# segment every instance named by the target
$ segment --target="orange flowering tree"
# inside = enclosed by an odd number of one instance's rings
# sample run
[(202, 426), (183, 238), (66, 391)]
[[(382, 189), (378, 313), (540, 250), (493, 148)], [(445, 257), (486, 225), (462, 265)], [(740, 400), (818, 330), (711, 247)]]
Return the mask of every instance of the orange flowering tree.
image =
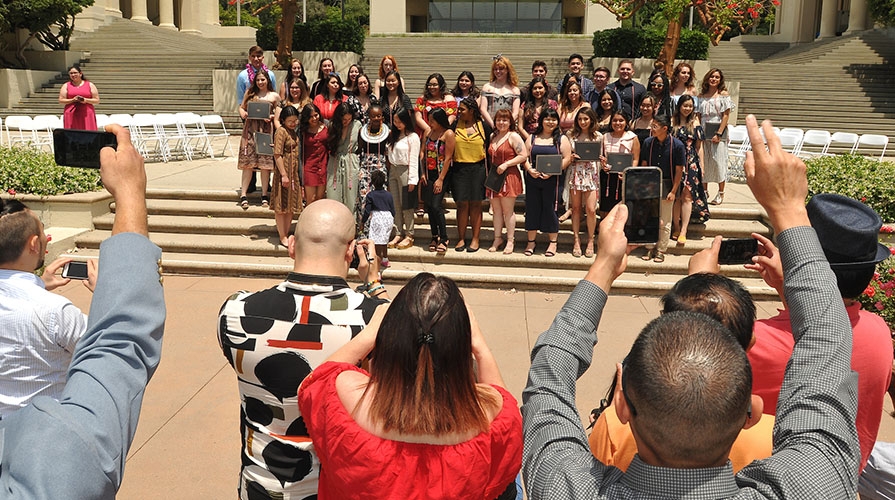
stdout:
[(779, 6), (779, 0), (590, 0), (616, 15), (618, 20), (629, 19), (647, 3), (661, 4), (660, 12), (668, 22), (665, 42), (657, 60), (670, 70), (674, 62), (686, 11), (690, 6), (694, 8), (702, 23), (708, 30), (712, 44), (717, 45), (724, 35), (734, 27), (739, 27), (742, 31), (746, 31), (759, 21), (762, 15)]

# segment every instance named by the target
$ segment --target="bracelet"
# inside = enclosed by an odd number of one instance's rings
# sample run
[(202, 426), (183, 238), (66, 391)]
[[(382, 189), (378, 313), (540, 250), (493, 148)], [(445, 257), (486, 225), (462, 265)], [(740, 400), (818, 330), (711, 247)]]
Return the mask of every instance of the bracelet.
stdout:
[(371, 295), (371, 297), (376, 298), (381, 295), (387, 293), (387, 290), (384, 289), (384, 286), (383, 289), (374, 294)]
[(368, 289), (372, 287), (377, 284), (382, 284), (381, 280), (377, 279), (366, 283), (366, 286)]
[(384, 285), (380, 283), (380, 284), (373, 287), (367, 289), (367, 293), (373, 296), (373, 292), (377, 291), (378, 290), (384, 290), (385, 286)]

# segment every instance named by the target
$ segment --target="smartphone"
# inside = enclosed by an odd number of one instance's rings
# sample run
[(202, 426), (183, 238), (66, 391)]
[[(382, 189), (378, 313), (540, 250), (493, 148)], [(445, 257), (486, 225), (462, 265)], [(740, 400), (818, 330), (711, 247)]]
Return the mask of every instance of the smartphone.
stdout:
[[(353, 269), (357, 269), (359, 265), (359, 258), (356, 252), (355, 252), (353, 257), (349, 265), (349, 268)], [(369, 257), (367, 253), (366, 248), (358, 243), (357, 242), (358, 247), (359, 245), (363, 251), (363, 254), (368, 257), (367, 258), (369, 261)]]
[(656, 167), (628, 167), (624, 172), (623, 201), (628, 209), (628, 218), (625, 225), (625, 234), (629, 243), (645, 244), (658, 242), (660, 226), (660, 207), (662, 180), (662, 174), (660, 169)]
[(86, 280), (88, 279), (88, 265), (86, 261), (70, 261), (63, 266), (62, 277), (71, 279)]
[(55, 160), (57, 165), (84, 168), (100, 168), (100, 150), (104, 147), (109, 146), (117, 149), (117, 141), (115, 135), (109, 132), (66, 129), (55, 129), (53, 133)]
[(719, 252), (719, 264), (726, 264), (730, 265), (745, 264), (752, 263), (752, 258), (758, 253), (758, 241), (752, 238), (737, 238), (722, 240)]

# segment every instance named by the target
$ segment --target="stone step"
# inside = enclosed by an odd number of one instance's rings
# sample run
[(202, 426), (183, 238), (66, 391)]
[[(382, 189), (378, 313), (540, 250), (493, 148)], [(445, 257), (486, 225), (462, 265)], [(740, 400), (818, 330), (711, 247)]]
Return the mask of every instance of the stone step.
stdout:
[[(502, 289), (571, 291), (591, 264), (591, 260), (560, 253), (550, 259), (538, 253), (528, 258), (522, 254), (522, 248), (518, 248), (514, 254), (490, 253), (485, 249), (473, 254), (449, 250), (443, 254), (429, 252), (418, 245), (406, 250), (393, 250), (389, 252), (391, 267), (382, 272), (386, 283), (403, 283), (420, 272), (428, 271), (452, 278), (461, 285)], [(271, 242), (259, 240), (241, 240), (230, 246), (225, 242), (220, 242), (220, 248), (227, 249), (226, 253), (195, 253), (184, 235), (173, 235), (150, 233), (150, 238), (163, 249), (162, 265), (166, 273), (194, 274), (224, 276), (283, 277), (291, 269), (292, 263), (283, 247), (275, 247)], [(644, 262), (639, 257), (644, 250), (635, 250), (629, 258), (627, 270), (613, 285), (613, 292), (652, 295), (663, 294), (686, 273), (687, 257), (669, 255), (664, 263)], [(722, 266), (722, 273), (740, 280), (756, 298), (776, 299), (776, 292), (765, 284), (755, 273), (738, 266)], [(80, 246), (72, 255), (97, 256), (99, 243), (111, 234), (106, 231), (94, 231), (81, 238)], [(542, 252), (546, 245), (540, 242), (537, 249)]]

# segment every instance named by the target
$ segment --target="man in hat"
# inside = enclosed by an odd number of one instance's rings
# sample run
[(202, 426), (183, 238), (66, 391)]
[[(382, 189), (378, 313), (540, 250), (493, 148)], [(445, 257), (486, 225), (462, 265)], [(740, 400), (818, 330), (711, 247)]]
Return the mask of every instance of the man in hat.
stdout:
[[(893, 359), (892, 341), (889, 328), (879, 316), (863, 309), (857, 299), (872, 280), (877, 264), (891, 255), (889, 249), (877, 241), (882, 220), (870, 207), (853, 199), (835, 194), (818, 194), (806, 205), (809, 218), (837, 281), (837, 286), (844, 302), (853, 331), (853, 342), (851, 368), (858, 373), (858, 410), (856, 423), (861, 451), (860, 467), (862, 471), (875, 443), (880, 423), (884, 398), (890, 383)], [(748, 352), (753, 375), (753, 393), (763, 397), (765, 413), (775, 413), (786, 366), (791, 356), (794, 343), (789, 309), (782, 309), (777, 316), (756, 322), (754, 332), (755, 344)], [(752, 234), (759, 242), (759, 256), (754, 258), (755, 263), (746, 266), (760, 272), (767, 283), (777, 290), (786, 307), (782, 292), (783, 274), (779, 254), (771, 241), (757, 234)]]

